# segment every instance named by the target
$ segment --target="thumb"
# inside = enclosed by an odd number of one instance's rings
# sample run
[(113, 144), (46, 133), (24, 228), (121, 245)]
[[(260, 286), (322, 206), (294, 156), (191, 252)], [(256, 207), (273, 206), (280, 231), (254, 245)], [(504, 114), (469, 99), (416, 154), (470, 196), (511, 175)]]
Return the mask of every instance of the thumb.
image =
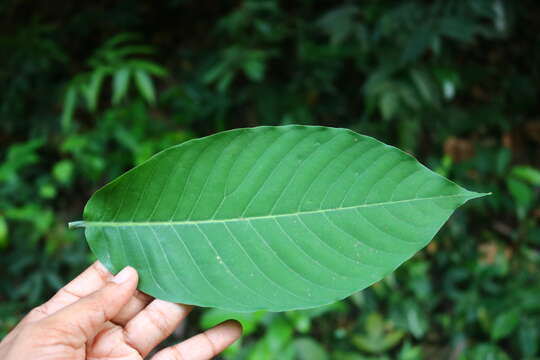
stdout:
[(60, 329), (64, 335), (68, 335), (69, 338), (62, 339), (73, 347), (77, 347), (81, 346), (94, 337), (102, 328), (104, 324), (118, 314), (123, 307), (133, 295), (137, 286), (138, 280), (138, 276), (136, 270), (131, 267), (126, 267), (113, 278), (102, 288), (66, 307), (43, 320), (41, 325), (47, 328)]

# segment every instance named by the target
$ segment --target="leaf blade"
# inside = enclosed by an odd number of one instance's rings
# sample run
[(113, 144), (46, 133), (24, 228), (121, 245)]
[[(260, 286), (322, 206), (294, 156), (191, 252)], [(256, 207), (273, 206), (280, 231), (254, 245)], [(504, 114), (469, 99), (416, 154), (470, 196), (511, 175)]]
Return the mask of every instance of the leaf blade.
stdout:
[(123, 175), (97, 192), (85, 207), (86, 235), (92, 249), (108, 268), (115, 271), (128, 264), (139, 269), (142, 290), (167, 300), (239, 311), (269, 310), (276, 311), (318, 306), (336, 301), (379, 280), (428, 243), (457, 206), (468, 200), (482, 195), (468, 191), (432, 172), (402, 151), (348, 130), (302, 126), (287, 126), (232, 130), (170, 148)]
[(140, 93), (147, 102), (151, 104), (155, 104), (156, 99), (154, 86), (151, 78), (148, 73), (140, 69), (135, 71), (135, 81)]
[(117, 105), (121, 102), (126, 95), (129, 87), (130, 75), (131, 72), (129, 68), (122, 68), (114, 73), (113, 80), (113, 91), (112, 104)]

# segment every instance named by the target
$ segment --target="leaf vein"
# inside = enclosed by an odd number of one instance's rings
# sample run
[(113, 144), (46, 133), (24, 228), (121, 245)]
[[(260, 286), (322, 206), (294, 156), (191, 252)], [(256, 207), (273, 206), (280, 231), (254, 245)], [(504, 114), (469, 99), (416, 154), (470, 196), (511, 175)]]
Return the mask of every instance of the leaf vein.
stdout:
[(188, 225), (210, 223), (218, 223), (237, 222), (264, 219), (315, 214), (325, 214), (331, 212), (335, 212), (351, 210), (362, 208), (393, 205), (393, 204), (408, 203), (422, 201), (438, 200), (448, 198), (465, 198), (470, 197), (470, 195), (464, 194), (456, 194), (454, 195), (447, 195), (430, 197), (399, 200), (356, 205), (338, 208), (331, 208), (308, 211), (300, 212), (258, 216), (223, 219), (193, 220), (165, 221), (143, 222), (123, 221), (125, 222), (105, 221), (84, 221), (81, 226), (89, 227), (90, 226), (117, 226), (121, 227), (138, 226), (159, 226), (182, 225)]

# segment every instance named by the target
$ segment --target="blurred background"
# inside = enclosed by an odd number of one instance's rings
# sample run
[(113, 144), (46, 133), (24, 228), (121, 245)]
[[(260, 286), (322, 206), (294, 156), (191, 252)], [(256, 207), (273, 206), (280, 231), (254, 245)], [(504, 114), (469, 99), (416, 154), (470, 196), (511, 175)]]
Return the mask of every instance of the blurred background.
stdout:
[(214, 309), (198, 309), (170, 341), (186, 336), (233, 316), (243, 321), (246, 336), (223, 356), (227, 359), (371, 360), (470, 359), (539, 359), (540, 315), (540, 206), (539, 199), (540, 179), (540, 3), (535, 0), (453, 0), (279, 1), (275, 0), (211, 1), (206, 0), (122, 1), (43, 1), (3, 0), (0, 5), (0, 337), (5, 335), (26, 311), (45, 300), (93, 260), (81, 231), (67, 231), (66, 222), (80, 219), (85, 202), (96, 189), (165, 147), (231, 128), (294, 123), (346, 127), (404, 149), (432, 169), (470, 189), (494, 194), (460, 208), (429, 246), (381, 282), (334, 305), (310, 310), (281, 313), (228, 314)]

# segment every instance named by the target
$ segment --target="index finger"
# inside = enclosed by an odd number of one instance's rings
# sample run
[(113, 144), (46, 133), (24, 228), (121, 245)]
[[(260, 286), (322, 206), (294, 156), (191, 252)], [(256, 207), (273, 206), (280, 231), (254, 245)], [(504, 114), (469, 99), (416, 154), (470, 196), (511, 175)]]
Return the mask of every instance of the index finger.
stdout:
[[(31, 311), (23, 321), (28, 322), (38, 321), (54, 313), (102, 288), (113, 276), (99, 261), (96, 261), (82, 273), (58, 291), (50, 300)], [(153, 298), (137, 291), (134, 297), (131, 298), (129, 302), (121, 312), (116, 317), (120, 323), (126, 322), (133, 316), (145, 307)]]

